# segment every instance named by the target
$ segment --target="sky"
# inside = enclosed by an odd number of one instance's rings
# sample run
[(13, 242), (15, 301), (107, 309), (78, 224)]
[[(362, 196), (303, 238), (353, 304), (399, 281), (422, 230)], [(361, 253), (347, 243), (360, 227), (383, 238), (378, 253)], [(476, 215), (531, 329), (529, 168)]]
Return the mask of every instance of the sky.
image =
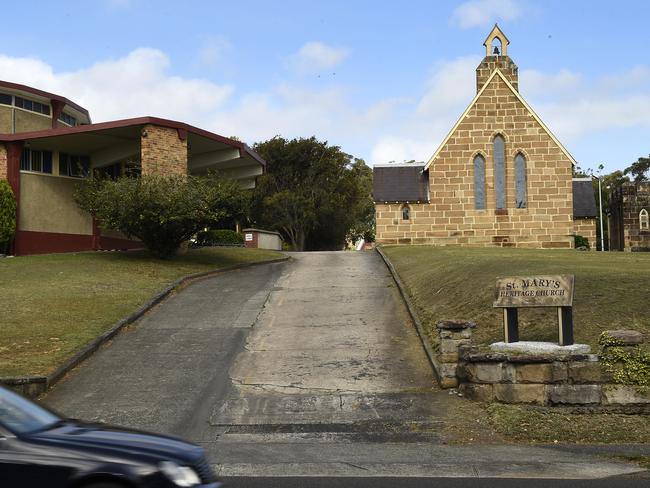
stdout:
[(0, 79), (25, 84), (62, 95), (89, 109), (94, 122), (149, 115), (178, 120), (252, 144), (279, 135), (287, 138), (316, 136), (373, 165), (391, 161), (428, 160), (475, 95), (475, 70), (485, 53), (483, 42), (496, 21), (511, 41), (507, 51), (519, 68), (520, 92), (583, 168), (623, 169), (650, 152), (650, 34), (650, 1), (556, 0), (379, 1), (354, 0), (198, 1), (137, 0), (25, 1), (3, 4), (4, 23), (0, 33)]

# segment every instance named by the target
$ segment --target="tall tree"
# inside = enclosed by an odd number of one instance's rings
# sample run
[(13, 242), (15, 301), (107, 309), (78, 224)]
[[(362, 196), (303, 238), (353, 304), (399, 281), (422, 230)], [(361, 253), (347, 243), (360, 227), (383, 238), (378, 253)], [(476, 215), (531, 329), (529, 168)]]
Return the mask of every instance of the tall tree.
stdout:
[(648, 181), (649, 177), (650, 169), (650, 157), (640, 157), (637, 162), (632, 163), (631, 165), (624, 170), (624, 174), (627, 175), (629, 174), (633, 177), (635, 182)]
[(361, 160), (355, 160), (336, 146), (332, 146), (313, 137), (288, 140), (281, 137), (276, 137), (267, 141), (256, 144), (253, 148), (267, 161), (267, 172), (258, 179), (253, 200), (253, 218), (262, 226), (280, 231), (294, 250), (337, 249), (344, 247), (346, 236), (359, 217), (362, 202), (368, 202), (370, 187), (363, 179), (365, 163)]

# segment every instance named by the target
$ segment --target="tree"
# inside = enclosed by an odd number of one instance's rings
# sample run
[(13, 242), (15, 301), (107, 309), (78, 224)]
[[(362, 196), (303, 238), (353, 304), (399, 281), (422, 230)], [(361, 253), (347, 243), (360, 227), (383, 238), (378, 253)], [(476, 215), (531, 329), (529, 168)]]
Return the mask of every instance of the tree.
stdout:
[(115, 180), (96, 178), (89, 178), (77, 190), (75, 198), (80, 207), (98, 219), (102, 227), (122, 231), (127, 237), (139, 239), (154, 256), (164, 259), (172, 257), (183, 243), (205, 227), (215, 227), (226, 218), (247, 214), (248, 198), (235, 182), (213, 174), (204, 177), (182, 176), (160, 176), (122, 177)]
[(1, 179), (0, 182), (0, 253), (6, 253), (10, 243), (15, 235), (16, 227), (16, 203), (14, 194), (7, 180)]
[(355, 212), (356, 217), (354, 223), (348, 231), (347, 238), (350, 242), (355, 242), (363, 238), (366, 242), (374, 242), (375, 238), (375, 211), (374, 200), (372, 195), (373, 187), (372, 170), (366, 165), (364, 160), (356, 158), (351, 167), (351, 171), (355, 174), (355, 178), (359, 186), (360, 193)]
[(260, 226), (279, 231), (295, 250), (342, 249), (345, 244), (346, 236), (362, 215), (367, 219), (368, 203), (371, 196), (370, 170), (362, 160), (355, 160), (336, 146), (331, 146), (326, 142), (319, 141), (314, 137), (289, 140), (279, 137), (257, 144), (253, 148), (267, 161), (267, 172), (258, 179), (253, 199), (253, 216)]
[(630, 174), (633, 177), (635, 182), (648, 181), (649, 177), (650, 169), (650, 157), (640, 157), (637, 162), (633, 163), (622, 172), (626, 175)]

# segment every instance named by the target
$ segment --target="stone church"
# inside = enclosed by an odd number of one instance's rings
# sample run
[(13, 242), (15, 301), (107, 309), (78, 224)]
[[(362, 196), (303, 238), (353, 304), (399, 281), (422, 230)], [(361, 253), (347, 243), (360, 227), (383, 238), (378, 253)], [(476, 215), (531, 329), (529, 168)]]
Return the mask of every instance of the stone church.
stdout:
[(587, 237), (593, 249), (596, 243), (596, 205), (590, 180), (572, 178), (575, 160), (537, 115), (519, 93), (518, 69), (508, 54), (509, 40), (496, 24), (485, 41), (486, 56), (476, 70), (476, 96), (427, 163), (375, 165), (373, 172), (376, 219), (376, 237), (378, 243), (554, 248), (573, 248), (575, 234)]
[(626, 183), (619, 188), (614, 188), (610, 194), (610, 200), (608, 220), (609, 230), (609, 250), (632, 251), (641, 251), (650, 252), (650, 182)]

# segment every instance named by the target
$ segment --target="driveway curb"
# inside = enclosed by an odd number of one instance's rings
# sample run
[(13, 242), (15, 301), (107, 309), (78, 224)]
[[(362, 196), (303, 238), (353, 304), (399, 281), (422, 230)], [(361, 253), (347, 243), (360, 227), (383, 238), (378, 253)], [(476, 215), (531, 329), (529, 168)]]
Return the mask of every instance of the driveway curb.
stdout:
[(168, 297), (174, 292), (183, 288), (192, 282), (202, 279), (209, 278), (224, 273), (261, 265), (285, 262), (291, 259), (288, 255), (284, 257), (265, 261), (240, 264), (203, 272), (196, 273), (179, 278), (156, 295), (137, 310), (125, 318), (118, 321), (106, 331), (85, 346), (49, 375), (45, 376), (32, 376), (0, 378), (0, 383), (28, 397), (37, 397), (44, 393), (56, 383), (71, 370), (77, 366), (99, 349), (103, 345), (114, 337), (125, 327), (135, 322), (150, 310)]
[(410, 317), (415, 325), (417, 332), (430, 363), (439, 383), (440, 380), (440, 364), (436, 359), (436, 355), (427, 338), (426, 333), (418, 316), (415, 308), (411, 301), (407, 292), (398, 274), (390, 260), (378, 245), (375, 248), (390, 272), (395, 282), (405, 304)]

